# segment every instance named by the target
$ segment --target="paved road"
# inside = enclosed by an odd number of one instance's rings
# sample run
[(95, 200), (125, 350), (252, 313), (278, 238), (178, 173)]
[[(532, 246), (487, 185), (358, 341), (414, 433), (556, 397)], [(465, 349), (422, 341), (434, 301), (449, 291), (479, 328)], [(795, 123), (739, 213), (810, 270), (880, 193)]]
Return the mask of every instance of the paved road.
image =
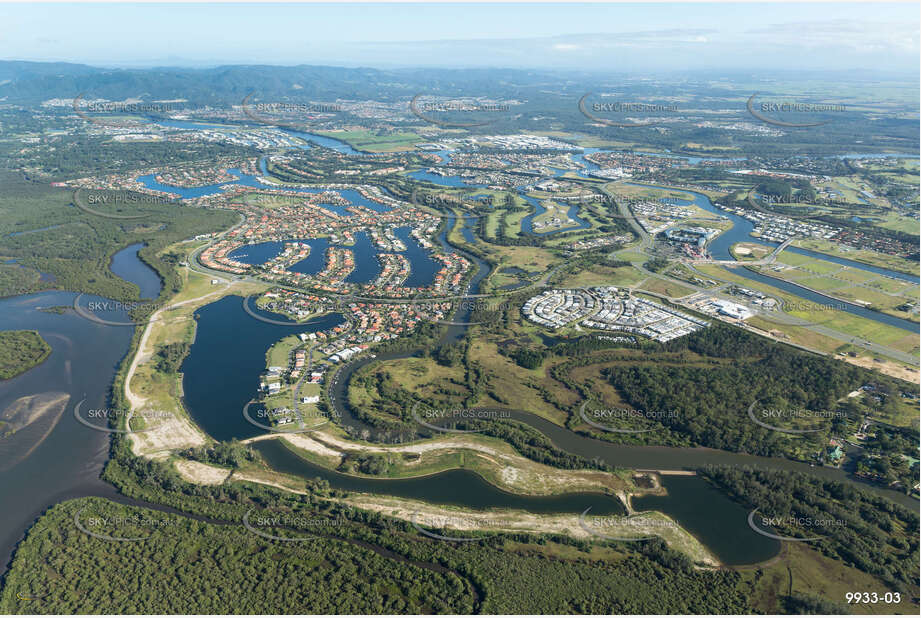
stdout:
[[(918, 357), (878, 344), (856, 338), (851, 335), (780, 312), (773, 312), (765, 315), (778, 322), (802, 327), (817, 333), (860, 348), (877, 355), (882, 355), (915, 366), (919, 365)], [(350, 298), (363, 301), (398, 304), (411, 304), (503, 296), (533, 288), (546, 287), (549, 280), (563, 265), (552, 268), (538, 281), (512, 291), (489, 294), (465, 294), (423, 298), (391, 299), (357, 296), (349, 294), (326, 294), (343, 299)], [(727, 286), (738, 283), (697, 271), (693, 262), (682, 262), (701, 277), (717, 280), (722, 285), (708, 289), (689, 282), (650, 271), (643, 265), (646, 261), (631, 261), (632, 265), (647, 276), (656, 278), (726, 300), (739, 300), (721, 293)], [(652, 247), (653, 239), (639, 223), (630, 211), (628, 206), (623, 200), (619, 200), (605, 187), (601, 187), (601, 191), (615, 202), (621, 214), (641, 240), (640, 244), (614, 253), (615, 256), (622, 251), (630, 251), (648, 255), (648, 250)], [(224, 237), (230, 229), (197, 250), (190, 256), (189, 265), (191, 269), (208, 276), (225, 279), (229, 274), (202, 266), (198, 258), (203, 250)], [(235, 280), (269, 285), (257, 277), (246, 275), (231, 277)], [(794, 240), (790, 239), (776, 248), (768, 258), (773, 259)], [(821, 355), (832, 355), (827, 352), (801, 345), (795, 346)], [(271, 284), (278, 287), (295, 291), (304, 291), (300, 288), (279, 284)], [(723, 264), (722, 260), (708, 262)]]
[[(798, 238), (791, 237), (778, 246), (768, 255), (758, 260), (748, 261), (744, 262), (745, 265), (771, 265), (776, 259), (777, 255)], [(682, 263), (689, 264), (709, 264), (724, 265), (739, 266), (741, 262), (734, 260), (700, 259), (702, 260), (686, 260)]]

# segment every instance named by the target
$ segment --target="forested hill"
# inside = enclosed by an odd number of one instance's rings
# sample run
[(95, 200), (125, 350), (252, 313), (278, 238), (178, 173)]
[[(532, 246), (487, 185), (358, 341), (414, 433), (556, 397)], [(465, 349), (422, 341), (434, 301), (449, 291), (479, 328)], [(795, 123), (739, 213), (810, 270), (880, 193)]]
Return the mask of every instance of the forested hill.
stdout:
[(95, 97), (116, 100), (135, 97), (145, 100), (184, 100), (197, 105), (235, 105), (255, 90), (262, 99), (302, 101), (348, 99), (400, 100), (423, 92), (451, 95), (484, 95), (495, 92), (496, 84), (501, 84), (504, 92), (515, 92), (517, 84), (530, 84), (534, 87), (548, 80), (562, 84), (567, 80), (561, 75), (502, 69), (452, 70), (418, 69), (388, 70), (301, 65), (297, 66), (235, 65), (201, 69), (184, 68), (110, 69), (63, 63), (0, 62), (0, 98), (8, 103), (35, 104), (53, 98), (71, 98), (83, 92), (89, 98)]

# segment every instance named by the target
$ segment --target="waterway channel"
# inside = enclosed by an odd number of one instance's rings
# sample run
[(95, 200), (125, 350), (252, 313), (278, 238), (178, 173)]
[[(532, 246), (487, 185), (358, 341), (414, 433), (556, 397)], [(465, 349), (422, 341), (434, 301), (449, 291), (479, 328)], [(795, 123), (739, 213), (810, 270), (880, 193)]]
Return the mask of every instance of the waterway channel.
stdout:
[[(855, 304), (832, 298), (791, 282), (754, 272), (743, 266), (726, 266), (727, 270), (734, 274), (747, 279), (775, 287), (815, 304), (824, 305), (831, 305), (853, 315), (916, 333), (921, 332), (921, 328), (918, 323), (886, 314)], [(712, 203), (706, 195), (680, 187), (681, 192), (687, 193), (693, 196), (693, 200), (671, 200), (680, 205), (694, 205), (702, 209), (729, 219), (734, 225), (709, 243), (708, 250), (714, 259), (723, 260), (735, 260), (728, 249), (735, 244), (741, 242), (755, 243), (774, 248), (780, 245), (751, 236), (754, 226), (752, 222), (745, 218), (719, 208)], [(917, 282), (917, 277), (852, 261), (794, 247), (788, 247), (784, 250), (829, 261), (901, 280)], [(626, 183), (632, 186), (647, 187), (668, 190), (677, 189), (657, 185)]]
[[(47, 508), (62, 501), (83, 496), (99, 496), (122, 500), (116, 491), (99, 478), (108, 455), (109, 433), (91, 429), (77, 421), (73, 412), (76, 404), (83, 400), (82, 410), (105, 410), (108, 406), (108, 393), (116, 370), (128, 351), (133, 329), (102, 324), (82, 317), (71, 309), (77, 295), (71, 292), (49, 291), (0, 299), (0, 322), (4, 329), (37, 330), (52, 348), (51, 354), (43, 363), (11, 379), (0, 381), (0, 413), (32, 396), (65, 398), (66, 402), (10, 435), (0, 437), (0, 497), (4, 497), (0, 511), (0, 574), (6, 569), (13, 548), (33, 521)], [(133, 245), (113, 255), (112, 267), (119, 275), (140, 288), (142, 297), (153, 298), (159, 296), (160, 284), (157, 274), (136, 257), (141, 245)], [(81, 303), (98, 303), (109, 308), (104, 317), (119, 322), (130, 322), (129, 316), (105, 298), (85, 294)]]

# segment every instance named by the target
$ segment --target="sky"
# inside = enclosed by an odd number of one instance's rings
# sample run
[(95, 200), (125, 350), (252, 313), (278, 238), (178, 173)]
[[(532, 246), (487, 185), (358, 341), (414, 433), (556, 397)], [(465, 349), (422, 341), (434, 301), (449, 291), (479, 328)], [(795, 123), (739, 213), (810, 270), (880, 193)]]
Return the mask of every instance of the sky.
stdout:
[(669, 71), (719, 69), (868, 70), (919, 73), (919, 9), (917, 3), (820, 3), (479, 4), (0, 4), (0, 60), (62, 61), (112, 67), (182, 66), (201, 67), (229, 64), (311, 64), (377, 67), (483, 67), (602, 70), (618, 72)]

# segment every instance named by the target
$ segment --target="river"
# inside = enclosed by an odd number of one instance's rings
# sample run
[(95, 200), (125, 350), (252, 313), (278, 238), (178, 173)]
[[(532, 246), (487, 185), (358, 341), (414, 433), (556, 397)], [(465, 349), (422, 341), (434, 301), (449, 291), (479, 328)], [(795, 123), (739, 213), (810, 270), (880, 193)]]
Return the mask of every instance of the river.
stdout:
[[(357, 150), (345, 142), (332, 138), (278, 126), (277, 129), (308, 142), (297, 147), (301, 149), (310, 149), (310, 143), (332, 149), (347, 155), (360, 156), (373, 156), (373, 154)], [(204, 129), (225, 130), (238, 130), (246, 127), (244, 125), (230, 124), (220, 124), (174, 120), (166, 120), (156, 119), (155, 123), (165, 127), (198, 130)], [(265, 125), (271, 127), (274, 125)]]
[[(78, 422), (73, 415), (74, 405), (85, 399), (82, 410), (105, 409), (114, 373), (128, 351), (133, 329), (106, 325), (83, 318), (70, 309), (77, 295), (71, 292), (49, 291), (0, 299), (0, 322), (4, 329), (36, 329), (53, 349), (45, 362), (12, 379), (0, 382), (0, 410), (5, 410), (20, 398), (36, 395), (62, 393), (68, 398), (61, 414), (48, 414), (10, 436), (0, 439), (0, 496), (4, 497), (0, 517), (0, 574), (7, 568), (12, 549), (32, 522), (47, 508), (61, 501), (82, 496), (102, 496), (116, 499), (120, 498), (112, 487), (99, 478), (108, 455), (109, 433), (91, 429)], [(137, 257), (138, 245), (133, 245), (114, 254), (112, 265), (119, 274), (139, 286), (143, 296), (151, 298), (159, 295), (159, 277)], [(130, 318), (118, 308), (105, 315), (116, 321), (127, 322)], [(83, 302), (112, 302), (96, 296), (85, 296)], [(44, 311), (51, 307), (69, 307), (61, 312)]]
[[(750, 280), (773, 286), (794, 295), (816, 304), (831, 305), (856, 316), (916, 333), (921, 331), (918, 323), (886, 314), (855, 304), (835, 299), (790, 282), (751, 271), (743, 266), (726, 268), (732, 273)], [(625, 183), (632, 186), (656, 188), (666, 190), (677, 190), (692, 195), (694, 199), (690, 201), (677, 199), (669, 201), (682, 205), (693, 204), (702, 209), (729, 219), (733, 224), (732, 228), (722, 233), (709, 243), (708, 249), (713, 259), (726, 260), (734, 260), (729, 250), (732, 245), (741, 242), (749, 242), (771, 247), (776, 247), (780, 244), (761, 240), (751, 236), (755, 224), (745, 218), (719, 208), (712, 203), (706, 195), (686, 189), (647, 184)], [(917, 277), (898, 272), (867, 265), (858, 262), (793, 247), (789, 247), (784, 250), (825, 260), (898, 279), (917, 282)]]
[(139, 258), (138, 253), (143, 247), (143, 243), (136, 243), (117, 252), (113, 255), (110, 264), (110, 270), (116, 275), (127, 281), (133, 283), (139, 287), (139, 295), (141, 299), (153, 299), (159, 296), (162, 285), (159, 275)]

